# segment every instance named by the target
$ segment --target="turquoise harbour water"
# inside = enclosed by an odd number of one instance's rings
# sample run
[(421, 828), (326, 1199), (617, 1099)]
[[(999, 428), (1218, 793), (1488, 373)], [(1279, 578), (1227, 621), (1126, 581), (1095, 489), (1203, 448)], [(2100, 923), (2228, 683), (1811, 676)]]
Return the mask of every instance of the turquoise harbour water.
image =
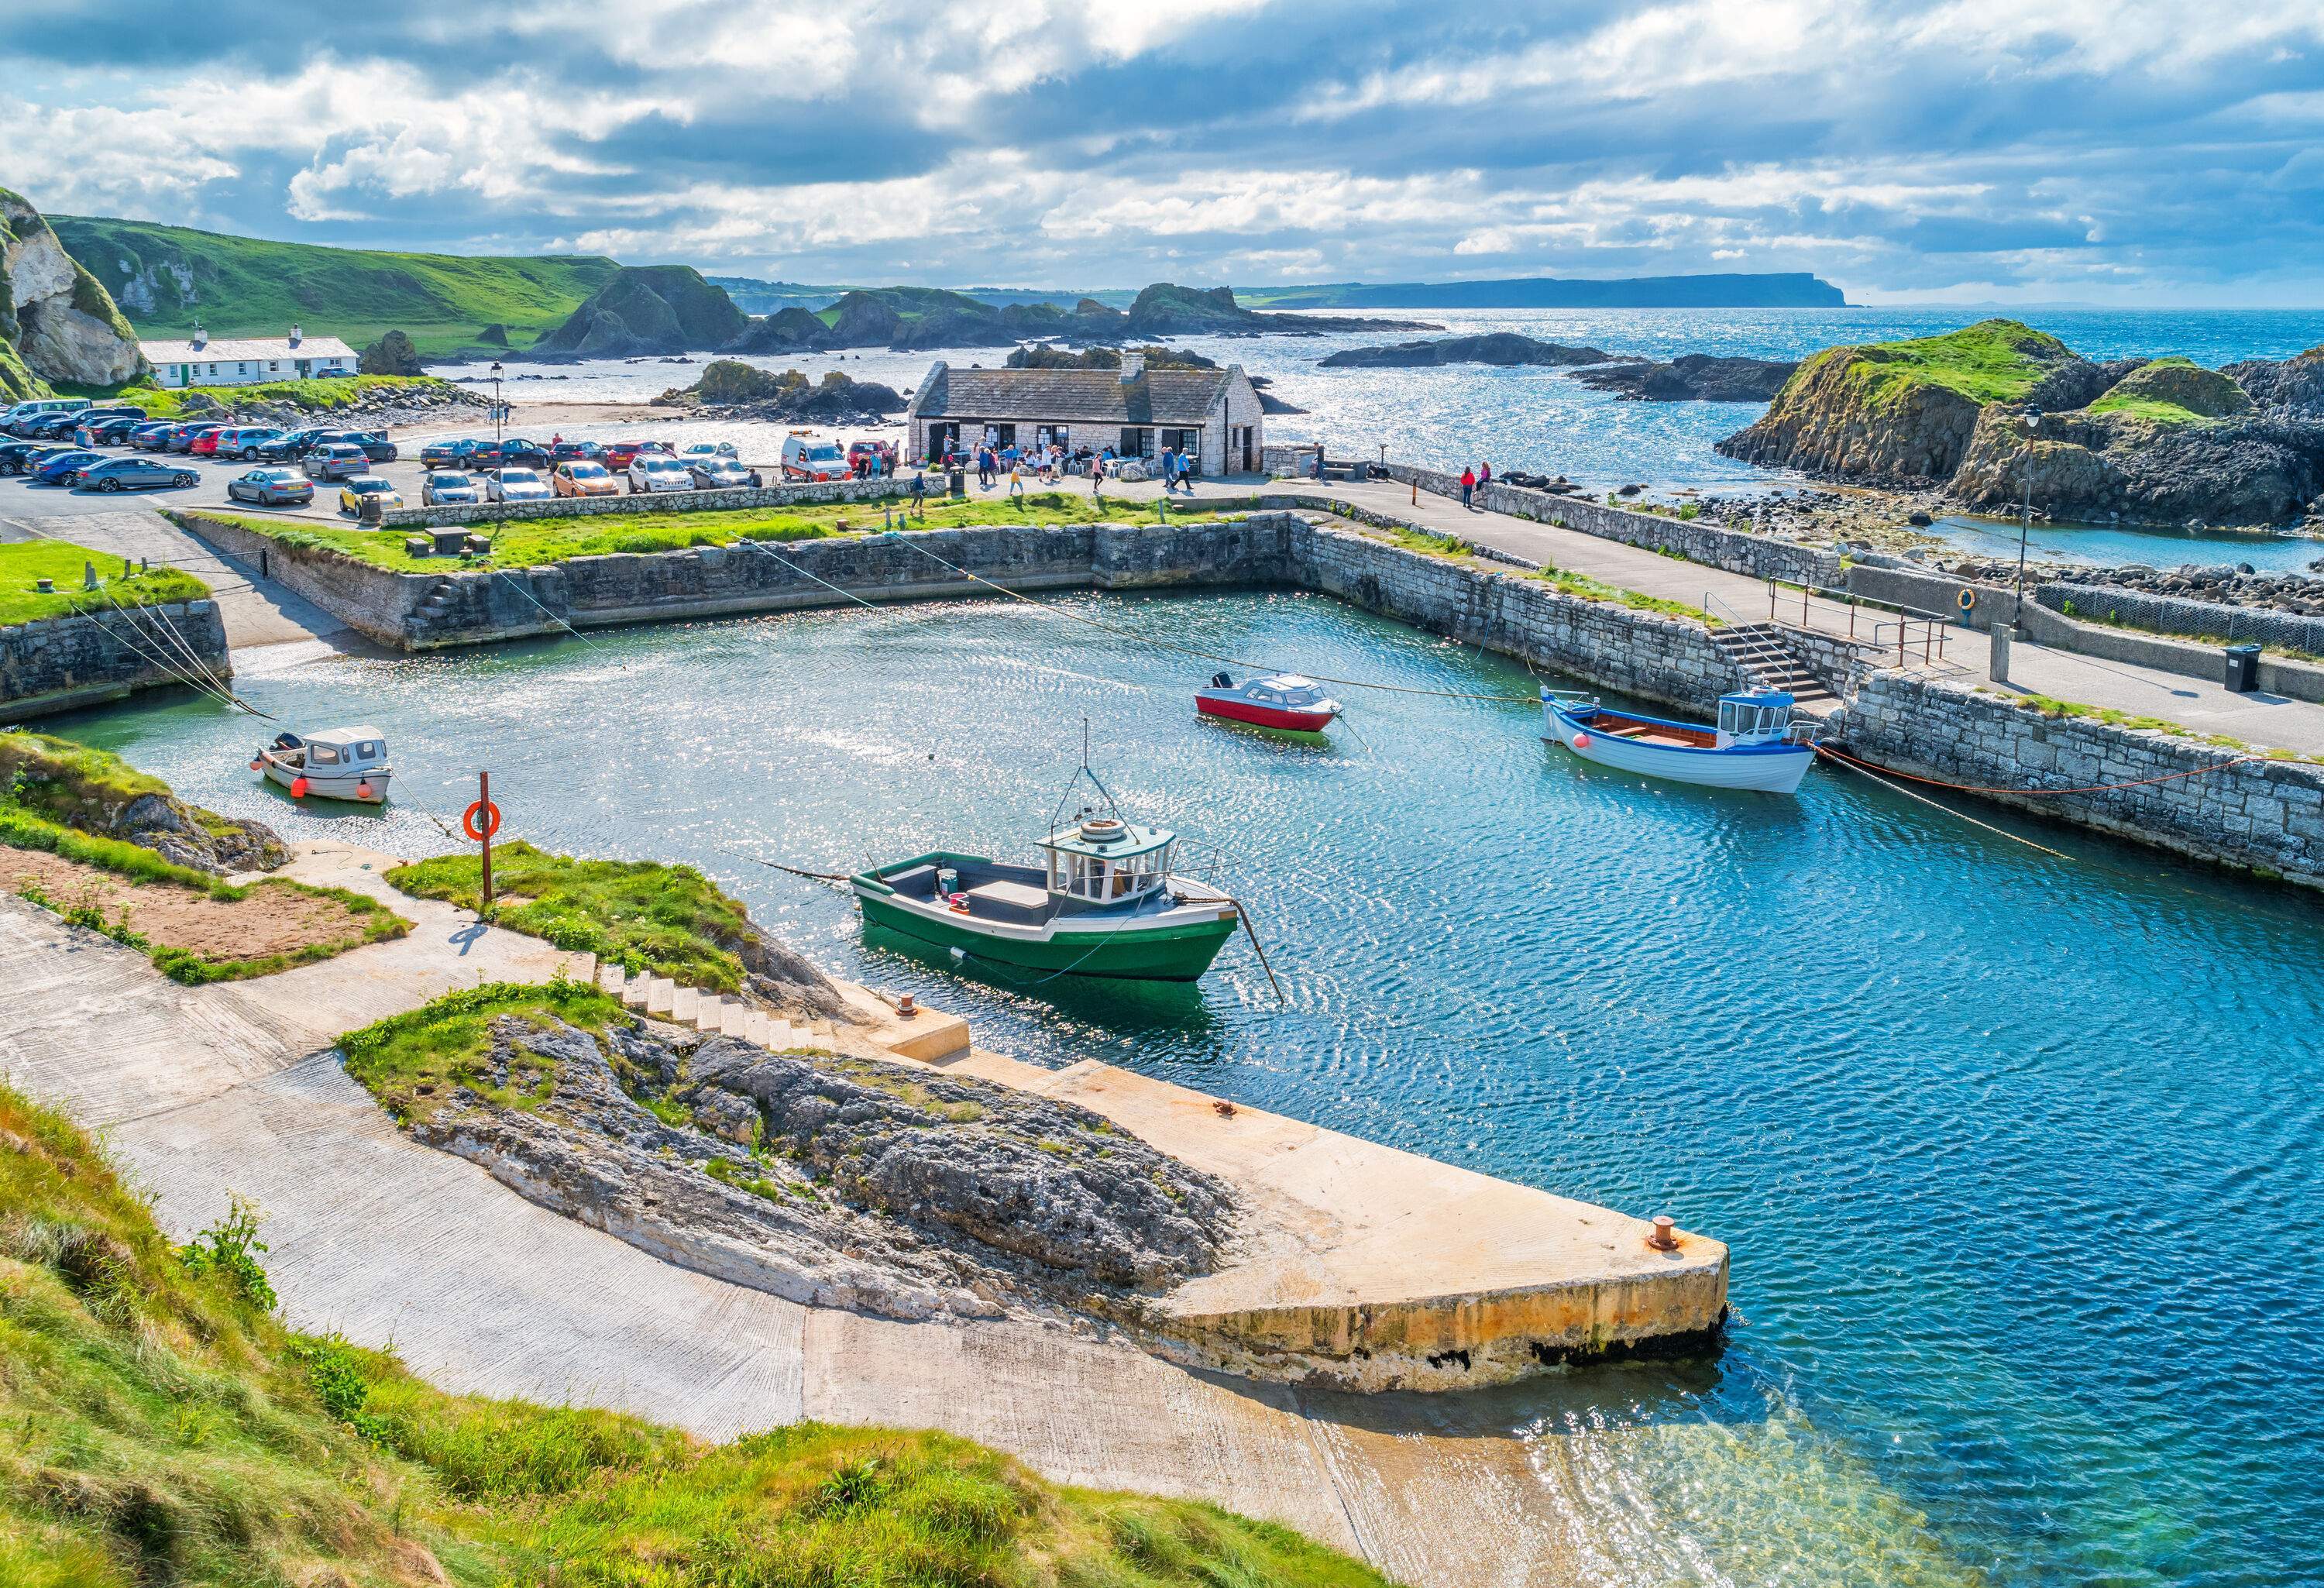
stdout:
[[(414, 854), (448, 847), (417, 806), (456, 813), (486, 765), (512, 833), (559, 850), (695, 862), (825, 965), (968, 1014), (984, 1044), (1051, 1064), (1092, 1056), (1640, 1215), (1663, 1211), (1732, 1243), (1735, 1329), (1715, 1361), (1590, 1369), (1477, 1399), (1465, 1411), (1527, 1437), (1540, 1489), (1522, 1503), (1563, 1536), (1590, 1583), (2290, 1584), (2324, 1580), (2324, 1313), (2304, 1240), (2324, 1199), (2324, 946), (2315, 899), (1981, 807), (1977, 816), (2064, 852), (2059, 860), (1821, 767), (1794, 799), (1712, 793), (1588, 771), (1542, 741), (1532, 706), (1351, 691), (1352, 717), (1319, 745), (1196, 720), (1189, 692), (1209, 669), (1010, 605), (963, 605), (731, 620), (399, 660), (330, 660), (242, 678), (247, 695), (291, 727), (374, 721), (391, 735), (401, 803), (383, 816), (295, 808), (244, 766), (271, 726), (178, 699), (61, 721), (220, 809)], [(849, 900), (736, 854), (835, 870), (945, 844), (1023, 856), (1073, 773), (1086, 717), (1099, 769), (1134, 815), (1177, 826), (1253, 909), (1289, 1001), (1280, 1008), (1243, 944), (1193, 989), (1021, 981), (863, 943)], [(1193, 647), (1427, 688), (1528, 697), (1526, 671), (1313, 596), (1223, 594), (1104, 600), (1112, 619)]]

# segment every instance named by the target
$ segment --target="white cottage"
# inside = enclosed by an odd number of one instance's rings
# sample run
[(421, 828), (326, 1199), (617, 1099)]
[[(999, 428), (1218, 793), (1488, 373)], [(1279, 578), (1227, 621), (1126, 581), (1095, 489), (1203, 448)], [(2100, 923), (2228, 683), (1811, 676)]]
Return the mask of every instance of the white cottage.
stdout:
[(358, 354), (337, 337), (308, 337), (294, 325), (286, 337), (211, 338), (198, 326), (187, 341), (142, 341), (140, 346), (160, 384), (171, 388), (220, 386), (352, 375), (357, 373)]
[(1052, 444), (1094, 453), (1111, 448), (1117, 456), (1157, 457), (1166, 449), (1194, 456), (1204, 475), (1256, 472), (1261, 465), (1263, 416), (1258, 392), (1240, 365), (1219, 370), (1146, 369), (1139, 355), (1130, 355), (1119, 370), (956, 369), (939, 360), (920, 382), (908, 411), (908, 461), (918, 463), (938, 459), (951, 443), (970, 450), (982, 441), (1031, 447)]

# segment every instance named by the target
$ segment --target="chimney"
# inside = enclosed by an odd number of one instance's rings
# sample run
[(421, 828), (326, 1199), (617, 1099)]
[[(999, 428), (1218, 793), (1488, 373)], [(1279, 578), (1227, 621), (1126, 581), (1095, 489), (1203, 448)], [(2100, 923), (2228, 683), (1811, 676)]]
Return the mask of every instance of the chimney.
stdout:
[(289, 333), (289, 345), (295, 349), (300, 343), (302, 339), (302, 328), (295, 323)]
[(1130, 384), (1140, 379), (1145, 372), (1145, 361), (1142, 352), (1130, 352), (1123, 355), (1120, 371), (1120, 378), (1122, 384)]
[(207, 344), (207, 333), (197, 319), (192, 333), (190, 345), (197, 351), (201, 350)]

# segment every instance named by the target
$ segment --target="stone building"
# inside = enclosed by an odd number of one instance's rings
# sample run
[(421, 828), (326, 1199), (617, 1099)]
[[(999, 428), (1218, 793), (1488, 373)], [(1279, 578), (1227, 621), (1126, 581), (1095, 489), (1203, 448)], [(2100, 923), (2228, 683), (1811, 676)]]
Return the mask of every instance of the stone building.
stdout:
[(286, 337), (212, 338), (197, 326), (190, 341), (142, 341), (141, 349), (162, 387), (221, 386), (353, 375), (357, 373), (358, 354), (338, 337), (308, 337), (294, 325)]
[(1141, 356), (1129, 354), (1119, 370), (956, 369), (939, 360), (920, 382), (908, 411), (908, 462), (933, 462), (954, 442), (967, 449), (983, 441), (1029, 448), (1054, 443), (1097, 454), (1111, 447), (1117, 457), (1157, 457), (1166, 449), (1194, 455), (1204, 475), (1257, 472), (1261, 466), (1263, 415), (1258, 392), (1240, 365), (1222, 370), (1147, 370)]

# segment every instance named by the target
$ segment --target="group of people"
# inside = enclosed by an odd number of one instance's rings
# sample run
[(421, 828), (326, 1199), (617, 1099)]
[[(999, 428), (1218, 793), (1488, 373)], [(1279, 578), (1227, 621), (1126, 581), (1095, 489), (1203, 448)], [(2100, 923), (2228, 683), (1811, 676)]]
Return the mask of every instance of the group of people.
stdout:
[[(1005, 481), (1010, 496), (1022, 496), (1028, 474), (1039, 484), (1051, 485), (1069, 475), (1088, 475), (1093, 498), (1101, 494), (1104, 479), (1119, 474), (1121, 462), (1112, 447), (1071, 450), (1055, 441), (1020, 448), (1014, 441), (1001, 446), (988, 440), (966, 453), (956, 443), (948, 445), (939, 462), (945, 470), (964, 469), (973, 459), (980, 487), (990, 491)], [(1168, 493), (1182, 490), (1191, 495), (1197, 460), (1193, 454), (1167, 448), (1155, 461)]]
[(1476, 466), (1465, 466), (1460, 479), (1462, 503), (1465, 510), (1475, 511), (1474, 501), (1476, 492), (1481, 487), (1489, 485), (1494, 478), (1489, 460)]

